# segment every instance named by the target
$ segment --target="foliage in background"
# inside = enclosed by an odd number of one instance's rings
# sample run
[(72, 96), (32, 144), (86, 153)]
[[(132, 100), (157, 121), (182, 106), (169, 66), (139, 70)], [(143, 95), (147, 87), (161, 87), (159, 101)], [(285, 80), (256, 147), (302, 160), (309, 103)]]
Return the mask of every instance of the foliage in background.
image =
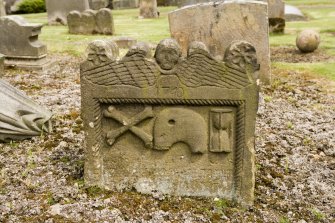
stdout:
[(21, 13), (39, 13), (44, 12), (46, 11), (45, 0), (23, 0), (18, 6), (18, 12)]

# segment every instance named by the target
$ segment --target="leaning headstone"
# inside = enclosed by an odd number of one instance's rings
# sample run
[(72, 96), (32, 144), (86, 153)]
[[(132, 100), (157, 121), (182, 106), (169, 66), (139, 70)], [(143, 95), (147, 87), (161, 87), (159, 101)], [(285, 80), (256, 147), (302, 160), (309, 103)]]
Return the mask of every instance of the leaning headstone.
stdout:
[(125, 9), (138, 8), (139, 6), (139, 0), (113, 0), (113, 9)]
[(98, 10), (102, 8), (106, 8), (108, 5), (109, 1), (107, 0), (89, 0), (89, 4), (90, 8), (94, 10)]
[(47, 57), (47, 50), (46, 45), (42, 43), (38, 40), (38, 36), (41, 32), (41, 29), (43, 25), (39, 24), (28, 23), (23, 17), (19, 16), (7, 16), (3, 17), (0, 17), (0, 53), (5, 55), (5, 66), (11, 66), (23, 69), (34, 70), (42, 70), (50, 68), (53, 64), (53, 61), (50, 61)]
[(51, 132), (51, 121), (52, 113), (34, 102), (30, 99), (22, 92), (12, 86), (6, 82), (0, 79), (0, 142), (5, 142), (13, 140), (21, 140), (35, 136), (41, 135), (42, 133)]
[(269, 28), (267, 16), (267, 4), (263, 2), (255, 1), (242, 2), (238, 1), (231, 1), (227, 2), (222, 2), (206, 3), (189, 6), (179, 9), (169, 13), (169, 21), (171, 36), (176, 39), (181, 46), (185, 55), (189, 43), (196, 40), (202, 41), (208, 45), (210, 52), (215, 56), (223, 55), (224, 51), (233, 40), (242, 40), (252, 42), (256, 49), (258, 61), (260, 61), (260, 78), (263, 83), (269, 83), (271, 78), (270, 63), (269, 34)]
[(0, 79), (4, 74), (4, 60), (5, 58), (3, 54), (0, 54)]
[(285, 4), (285, 20), (288, 21), (302, 21), (306, 20), (306, 17), (304, 15), (297, 7), (290, 5)]
[(70, 12), (67, 17), (69, 30), (69, 33), (74, 34), (95, 34), (95, 33), (108, 35), (112, 35), (114, 32), (114, 23), (112, 14), (112, 10), (107, 8), (103, 8), (97, 11), (95, 11), (90, 9), (83, 12), (74, 11)]
[(158, 17), (157, 2), (156, 0), (140, 0), (140, 18), (156, 18)]
[(231, 42), (223, 55), (223, 62), (213, 58), (205, 45), (201, 42), (190, 42), (187, 58), (181, 58), (181, 48), (174, 39), (164, 39), (157, 45), (154, 58), (150, 58), (150, 48), (142, 43), (133, 46), (121, 60), (116, 59), (118, 52), (115, 43), (96, 41), (88, 46), (88, 59), (81, 66), (82, 111), (87, 145), (86, 151), (85, 176), (86, 184), (99, 186), (113, 190), (130, 190), (134, 188), (141, 193), (154, 194), (168, 194), (178, 196), (190, 196), (219, 197), (236, 200), (244, 204), (252, 204), (254, 196), (254, 135), (258, 96), (258, 88), (255, 77), (258, 67), (255, 48), (249, 43), (244, 41)]
[(82, 11), (89, 9), (89, 4), (88, 0), (46, 0), (46, 6), (48, 17), (48, 21), (49, 25), (56, 24), (61, 24), (66, 25), (67, 23), (67, 15), (72, 11), (76, 10), (81, 12)]
[(0, 0), (0, 17), (5, 16), (6, 16), (5, 4), (3, 0)]

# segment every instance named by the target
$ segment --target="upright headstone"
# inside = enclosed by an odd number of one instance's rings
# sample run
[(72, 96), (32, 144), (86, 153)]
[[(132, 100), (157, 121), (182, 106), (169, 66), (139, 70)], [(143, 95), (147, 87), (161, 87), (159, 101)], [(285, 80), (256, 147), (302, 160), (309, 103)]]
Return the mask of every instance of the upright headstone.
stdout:
[(42, 133), (51, 132), (52, 128), (50, 120), (52, 116), (51, 112), (45, 109), (30, 99), (22, 92), (12, 86), (6, 82), (0, 79), (0, 142), (7, 141), (16, 140), (20, 140), (33, 137), (41, 135)]
[(89, 9), (89, 4), (88, 0), (46, 0), (46, 7), (48, 15), (48, 21), (49, 25), (56, 24), (61, 24), (66, 25), (67, 23), (67, 16), (71, 11), (76, 10), (80, 12)]
[(222, 197), (235, 200), (248, 205), (253, 203), (254, 193), (254, 140), (255, 122), (258, 100), (258, 88), (255, 77), (255, 72), (258, 68), (255, 49), (251, 44), (244, 41), (233, 41), (226, 49), (223, 62), (213, 58), (202, 42), (190, 42), (187, 58), (181, 58), (181, 48), (174, 39), (165, 39), (158, 44), (154, 58), (150, 58), (150, 48), (142, 43), (133, 46), (121, 60), (117, 60), (118, 51), (115, 43), (96, 41), (88, 46), (88, 58), (81, 66), (82, 112), (87, 141), (85, 171), (86, 185), (96, 185), (113, 190), (129, 190), (133, 188), (142, 193), (155, 194), (159, 193), (180, 196)]
[(38, 40), (38, 35), (40, 34), (42, 26), (41, 24), (36, 24), (28, 23), (23, 17), (19, 16), (7, 16), (3, 17), (0, 17), (0, 53), (5, 55), (5, 66), (13, 66), (24, 69), (41, 70), (48, 68), (53, 64), (47, 57), (47, 50), (46, 46)]
[(179, 9), (169, 13), (169, 21), (171, 36), (176, 39), (181, 46), (184, 54), (186, 53), (189, 43), (196, 40), (202, 41), (208, 45), (210, 51), (213, 55), (218, 56), (223, 55), (226, 48), (233, 40), (242, 40), (252, 42), (256, 49), (258, 61), (260, 61), (260, 78), (263, 83), (269, 83), (271, 78), (270, 63), (269, 30), (267, 11), (267, 3), (256, 1), (228, 1), (222, 2), (206, 3), (189, 6)]
[(4, 74), (4, 60), (5, 58), (3, 54), (0, 54), (0, 79)]
[(138, 8), (139, 6), (139, 0), (113, 0), (113, 9), (125, 9)]
[(0, 0), (0, 17), (5, 16), (6, 16), (5, 3), (3, 0)]
[(102, 8), (106, 8), (108, 6), (109, 2), (108, 0), (89, 0), (89, 4), (91, 9), (96, 10), (98, 10)]
[(270, 32), (276, 33), (280, 33), (284, 32), (285, 26), (285, 15), (284, 17), (285, 11), (285, 3), (281, 0), (259, 0), (257, 1), (262, 1), (268, 3), (268, 14), (269, 22)]
[(114, 32), (114, 23), (112, 14), (112, 10), (107, 8), (103, 8), (97, 11), (89, 9), (82, 12), (74, 11), (70, 12), (67, 17), (69, 30), (69, 33), (74, 34), (95, 34), (95, 33), (108, 35), (112, 35)]
[(140, 0), (140, 18), (156, 18), (158, 17), (157, 2), (156, 0)]

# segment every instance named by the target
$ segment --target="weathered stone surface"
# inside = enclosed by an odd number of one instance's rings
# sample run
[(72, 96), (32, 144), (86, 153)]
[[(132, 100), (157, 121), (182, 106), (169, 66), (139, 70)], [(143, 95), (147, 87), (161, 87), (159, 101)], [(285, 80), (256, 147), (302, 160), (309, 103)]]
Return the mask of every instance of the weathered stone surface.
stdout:
[(288, 21), (302, 21), (306, 20), (306, 18), (303, 14), (297, 7), (290, 5), (285, 4), (285, 20)]
[(34, 136), (38, 136), (42, 134), (42, 132), (51, 132), (51, 123), (50, 118), (52, 117), (52, 113), (48, 111), (31, 100), (22, 92), (12, 86), (6, 82), (0, 79), (0, 141), (20, 140), (33, 137)]
[(259, 0), (257, 1), (262, 1), (268, 3), (268, 14), (269, 22), (270, 32), (279, 33), (280, 33), (284, 32), (285, 26), (285, 20), (284, 16), (285, 10), (285, 3), (281, 0)]
[(254, 135), (258, 96), (258, 88), (255, 77), (258, 66), (255, 48), (251, 44), (244, 41), (235, 41), (228, 46), (222, 62), (215, 59), (210, 55), (205, 44), (200, 42), (194, 42), (189, 45), (187, 58), (181, 57), (181, 48), (174, 39), (164, 39), (157, 46), (154, 58), (150, 58), (150, 48), (142, 42), (132, 47), (123, 59), (117, 60), (117, 45), (102, 40), (91, 43), (88, 48), (88, 58), (81, 67), (82, 114), (87, 141), (85, 171), (85, 180), (87, 185), (96, 185), (113, 190), (129, 190), (133, 188), (142, 193), (155, 194), (159, 193), (183, 196), (221, 197), (235, 200), (248, 205), (253, 204), (254, 180)]
[(3, 0), (0, 0), (0, 18), (2, 16), (6, 16), (5, 4)]
[(89, 0), (89, 4), (90, 8), (94, 10), (98, 10), (102, 8), (106, 8), (108, 5), (109, 1), (107, 0)]
[(116, 9), (123, 9), (138, 8), (139, 6), (139, 0), (113, 0), (113, 8)]
[(89, 4), (88, 0), (46, 0), (46, 5), (48, 16), (48, 21), (49, 25), (57, 24), (61, 24), (66, 25), (67, 23), (67, 16), (70, 12), (75, 10), (81, 12), (86, 10), (89, 9)]
[(256, 49), (258, 61), (260, 62), (260, 78), (263, 83), (269, 83), (271, 78), (270, 63), (269, 36), (269, 30), (267, 16), (267, 3), (253, 1), (243, 2), (228, 1), (226, 2), (203, 3), (182, 8), (169, 13), (169, 20), (171, 36), (181, 45), (184, 55), (190, 42), (197, 40), (204, 42), (208, 47), (211, 54), (221, 57), (228, 46), (233, 40), (244, 40), (253, 43)]
[(156, 0), (140, 0), (140, 18), (156, 18), (158, 17), (157, 2)]
[(108, 35), (112, 35), (114, 32), (114, 23), (111, 9), (105, 8), (101, 9), (96, 11), (90, 9), (83, 12), (74, 11), (70, 12), (67, 18), (68, 21), (69, 33), (74, 34), (92, 34), (96, 33)]
[(4, 60), (5, 58), (3, 54), (0, 54), (0, 76), (1, 78), (4, 74)]
[(38, 35), (40, 34), (42, 26), (41, 24), (36, 24), (28, 23), (23, 17), (17, 16), (6, 16), (0, 18), (0, 53), (4, 54), (6, 58), (5, 63), (6, 66), (13, 66), (24, 69), (41, 70), (48, 68), (52, 65), (52, 61), (47, 58), (47, 51), (46, 46), (38, 40)]
[(301, 52), (305, 53), (309, 53), (315, 51), (318, 47), (320, 43), (320, 35), (317, 31), (309, 29), (305, 29), (307, 30), (304, 30), (297, 35), (296, 41), (296, 45)]

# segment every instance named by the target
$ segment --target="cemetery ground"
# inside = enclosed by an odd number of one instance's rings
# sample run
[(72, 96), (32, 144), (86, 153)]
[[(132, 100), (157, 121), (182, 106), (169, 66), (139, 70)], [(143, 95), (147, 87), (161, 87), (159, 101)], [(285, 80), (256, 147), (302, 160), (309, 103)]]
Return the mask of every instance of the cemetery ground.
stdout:
[[(42, 73), (13, 70), (7, 70), (3, 78), (16, 87), (24, 91), (33, 99), (53, 112), (54, 132), (20, 142), (12, 142), (0, 145), (0, 222), (189, 222), (278, 222), (282, 223), (295, 222), (335, 222), (335, 42), (335, 4), (330, 1), (295, 0), (285, 2), (297, 5), (308, 17), (308, 21), (286, 23), (285, 34), (270, 35), (272, 68), (272, 85), (262, 87), (256, 130), (256, 172), (255, 205), (251, 207), (242, 207), (225, 199), (172, 197), (164, 195), (147, 196), (132, 192), (112, 192), (93, 187), (86, 186), (83, 179), (84, 151), (84, 135), (80, 113), (80, 94), (79, 65), (82, 60), (88, 42), (95, 39), (112, 37), (96, 35), (92, 36), (69, 35), (65, 26), (45, 26), (39, 38), (48, 46), (49, 56), (59, 61), (59, 70)], [(160, 40), (169, 36), (167, 14), (173, 7), (160, 8), (160, 18), (156, 20), (140, 20), (136, 18), (138, 10), (125, 10), (113, 11), (116, 32), (116, 36), (127, 36), (154, 44)], [(297, 32), (306, 28), (314, 28), (321, 32), (321, 44), (319, 49), (313, 53), (301, 55), (295, 48), (295, 39)], [(47, 23), (46, 14), (25, 15), (30, 22)]]

